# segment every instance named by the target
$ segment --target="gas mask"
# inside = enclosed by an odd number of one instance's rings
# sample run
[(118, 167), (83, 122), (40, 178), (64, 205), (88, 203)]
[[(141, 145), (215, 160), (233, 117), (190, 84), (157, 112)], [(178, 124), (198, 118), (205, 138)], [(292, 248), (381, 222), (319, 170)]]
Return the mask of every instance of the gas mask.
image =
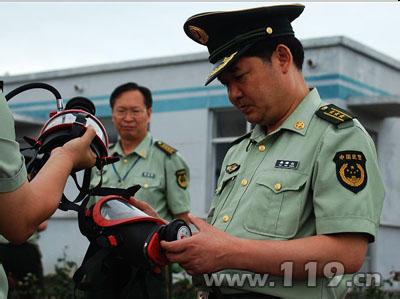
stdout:
[[(134, 266), (148, 269), (158, 272), (160, 267), (167, 265), (168, 262), (159, 244), (161, 240), (169, 241), (173, 241), (185, 238), (191, 236), (191, 231), (188, 225), (182, 220), (175, 220), (167, 224), (162, 219), (151, 217), (135, 207), (131, 198), (141, 186), (137, 185), (127, 189), (109, 188), (99, 188), (90, 193), (102, 196), (103, 195), (112, 192), (112, 195), (105, 195), (91, 207), (83, 209), (78, 214), (80, 231), (89, 239), (91, 243), (95, 243), (99, 247), (113, 252), (119, 256), (123, 257)], [(88, 200), (87, 197), (84, 202)]]
[[(59, 207), (62, 211), (73, 210), (77, 212), (80, 231), (90, 242), (89, 249), (81, 266), (74, 275), (74, 279), (78, 288), (85, 289), (86, 281), (88, 274), (96, 265), (101, 267), (104, 261), (111, 257), (111, 260), (119, 259), (136, 268), (141, 268), (159, 272), (161, 267), (168, 264), (166, 257), (160, 246), (160, 240), (172, 241), (191, 236), (191, 231), (188, 225), (182, 220), (175, 220), (167, 224), (160, 219), (149, 216), (135, 207), (131, 198), (141, 186), (137, 185), (126, 189), (102, 187), (102, 178), (96, 187), (90, 188), (91, 169), (85, 169), (82, 184), (79, 186), (75, 170), (70, 174), (80, 192), (72, 202), (63, 194)], [(91, 148), (97, 158), (96, 166), (101, 172), (104, 165), (118, 161), (116, 157), (108, 157), (108, 135), (103, 125), (95, 116), (95, 106), (89, 99), (78, 97), (71, 99), (64, 108), (60, 93), (52, 86), (42, 83), (31, 83), (15, 89), (5, 96), (7, 100), (24, 91), (34, 88), (43, 88), (55, 94), (57, 105), (57, 110), (50, 113), (50, 117), (41, 130), (37, 138), (24, 137), (34, 152), (34, 156), (28, 164), (27, 169), (33, 179), (48, 159), (53, 149), (64, 144), (72, 139), (83, 135), (89, 125), (95, 128), (96, 135), (91, 144)], [(87, 207), (91, 196), (98, 196), (102, 198), (91, 207)]]

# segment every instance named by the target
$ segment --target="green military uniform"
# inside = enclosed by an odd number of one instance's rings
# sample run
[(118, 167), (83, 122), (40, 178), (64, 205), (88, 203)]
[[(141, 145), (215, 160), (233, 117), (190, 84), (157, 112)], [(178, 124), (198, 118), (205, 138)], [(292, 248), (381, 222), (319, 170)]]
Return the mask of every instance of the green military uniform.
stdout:
[[(291, 240), (316, 235), (340, 233), (360, 233), (368, 235), (371, 241), (374, 240), (379, 224), (379, 219), (384, 197), (384, 188), (378, 168), (376, 152), (373, 142), (360, 123), (336, 107), (325, 106), (321, 108), (321, 101), (316, 89), (313, 89), (283, 124), (276, 131), (266, 134), (258, 124), (253, 131), (240, 139), (229, 150), (224, 160), (216, 192), (208, 217), (208, 222), (221, 230), (238, 237), (257, 240)], [(274, 281), (275, 286), (255, 287), (245, 286), (240, 290), (272, 295), (282, 298), (342, 298), (346, 291), (345, 279), (335, 288), (327, 287), (328, 279), (317, 279), (317, 287), (307, 287), (306, 281), (293, 281), (293, 287), (282, 287), (282, 277), (271, 277), (267, 282)], [(239, 291), (233, 289), (221, 288), (222, 293), (234, 293)], [(246, 273), (238, 270), (226, 270), (219, 273)]]
[[(111, 165), (107, 165), (103, 170), (103, 181), (102, 186), (109, 187), (127, 188), (137, 184), (141, 185), (141, 189), (135, 194), (135, 198), (148, 202), (157, 212), (161, 218), (168, 220), (172, 220), (174, 215), (190, 211), (190, 200), (188, 188), (189, 176), (189, 171), (187, 165), (179, 154), (171, 147), (160, 141), (154, 141), (150, 133), (147, 135), (132, 153), (128, 155), (124, 154), (119, 141), (109, 148), (109, 155), (117, 155), (121, 160)], [(100, 181), (100, 175), (99, 171), (94, 171), (92, 175), (91, 186), (95, 186)]]
[[(19, 145), (15, 140), (15, 132), (14, 121), (11, 112), (8, 107), (7, 103), (2, 93), (0, 91), (0, 118), (2, 123), (0, 127), (0, 151), (1, 155), (0, 164), (0, 192), (10, 192), (15, 190), (21, 186), (27, 179), (27, 174), (25, 166), (24, 159), (19, 150)], [(7, 279), (2, 266), (0, 264), (0, 298), (7, 298), (7, 294), (8, 286)]]

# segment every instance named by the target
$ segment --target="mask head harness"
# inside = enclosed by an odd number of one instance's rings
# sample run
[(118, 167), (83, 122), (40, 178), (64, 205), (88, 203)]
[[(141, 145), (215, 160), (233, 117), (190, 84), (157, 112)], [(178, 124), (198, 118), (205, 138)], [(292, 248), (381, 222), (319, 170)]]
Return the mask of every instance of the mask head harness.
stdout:
[[(161, 267), (167, 265), (168, 261), (160, 246), (160, 240), (172, 241), (191, 236), (191, 231), (188, 225), (182, 220), (175, 220), (167, 224), (160, 219), (149, 216), (135, 207), (132, 198), (141, 186), (137, 185), (124, 189), (102, 187), (102, 176), (98, 185), (90, 190), (91, 169), (85, 169), (82, 185), (79, 185), (75, 170), (70, 174), (79, 190), (78, 196), (71, 202), (63, 193), (59, 208), (66, 211), (71, 210), (77, 211), (80, 231), (89, 239), (90, 244), (81, 267), (76, 271), (74, 278), (77, 288), (85, 290), (92, 289), (101, 289), (108, 284), (103, 284), (117, 275), (119, 270), (115, 267), (116, 263), (121, 262), (135, 270), (142, 269), (149, 269), (155, 272), (159, 272)], [(77, 97), (70, 100), (64, 109), (60, 93), (53, 87), (44, 83), (30, 83), (17, 88), (5, 96), (7, 101), (21, 92), (35, 88), (42, 88), (50, 91), (56, 96), (57, 110), (50, 113), (50, 117), (41, 130), (37, 138), (24, 137), (25, 141), (31, 146), (22, 150), (30, 149), (34, 151), (33, 157), (27, 165), (27, 170), (31, 179), (39, 172), (50, 156), (51, 151), (72, 139), (83, 135), (88, 125), (94, 127), (96, 135), (92, 142), (91, 147), (97, 158), (96, 165), (101, 174), (104, 166), (120, 159), (116, 157), (108, 157), (108, 135), (103, 125), (95, 116), (95, 106), (89, 99), (82, 97)], [(90, 281), (90, 273), (97, 270), (103, 273), (103, 280)], [(100, 200), (91, 207), (87, 207), (91, 196), (101, 196)]]

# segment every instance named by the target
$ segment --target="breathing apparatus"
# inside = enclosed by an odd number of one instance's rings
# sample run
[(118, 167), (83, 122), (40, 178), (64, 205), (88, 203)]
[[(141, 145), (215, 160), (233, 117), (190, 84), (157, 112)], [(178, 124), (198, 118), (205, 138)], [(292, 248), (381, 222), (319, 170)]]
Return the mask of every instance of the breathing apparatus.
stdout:
[[(77, 287), (83, 289), (91, 288), (94, 284), (88, 280), (88, 273), (94, 268), (98, 267), (105, 271), (104, 277), (108, 277), (114, 273), (106, 273), (109, 266), (103, 267), (104, 261), (119, 259), (133, 267), (147, 269), (157, 272), (164, 266), (168, 264), (166, 257), (160, 246), (160, 240), (172, 241), (191, 236), (191, 231), (188, 225), (182, 220), (175, 220), (167, 224), (161, 219), (149, 216), (134, 206), (133, 196), (140, 188), (139, 184), (126, 189), (102, 187), (102, 170), (105, 165), (116, 162), (119, 158), (108, 156), (108, 136), (104, 127), (95, 115), (96, 110), (94, 105), (89, 99), (82, 97), (73, 98), (63, 108), (63, 101), (59, 92), (53, 87), (44, 83), (30, 83), (17, 88), (9, 93), (5, 97), (7, 101), (22, 92), (35, 88), (42, 88), (52, 92), (56, 99), (57, 110), (49, 113), (50, 119), (44, 124), (37, 138), (23, 137), (30, 147), (21, 150), (31, 149), (34, 153), (32, 158), (26, 166), (31, 179), (39, 172), (50, 156), (52, 149), (61, 146), (70, 140), (83, 135), (89, 125), (95, 129), (96, 134), (90, 146), (92, 150), (96, 155), (96, 167), (101, 171), (100, 182), (94, 188), (90, 188), (91, 169), (85, 169), (81, 186), (79, 185), (76, 173), (79, 169), (74, 169), (70, 175), (73, 179), (79, 191), (77, 196), (72, 202), (63, 193), (59, 207), (63, 211), (73, 210), (78, 213), (78, 222), (81, 233), (88, 238), (90, 244), (81, 267), (75, 272), (74, 279)], [(87, 206), (92, 195), (102, 197), (92, 207)]]

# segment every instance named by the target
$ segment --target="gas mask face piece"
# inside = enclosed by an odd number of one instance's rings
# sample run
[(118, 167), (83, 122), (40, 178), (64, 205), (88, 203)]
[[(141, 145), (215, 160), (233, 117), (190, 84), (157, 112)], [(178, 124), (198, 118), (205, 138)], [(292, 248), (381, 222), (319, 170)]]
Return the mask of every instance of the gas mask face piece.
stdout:
[(81, 231), (92, 242), (103, 248), (108, 248), (114, 251), (118, 255), (122, 256), (127, 262), (134, 266), (152, 270), (156, 272), (160, 269), (158, 268), (169, 264), (163, 251), (160, 246), (160, 241), (164, 240), (169, 241), (173, 241), (185, 238), (191, 236), (191, 231), (188, 225), (182, 220), (175, 220), (167, 224), (161, 219), (152, 217), (143, 212), (135, 207), (133, 202), (130, 198), (114, 195), (110, 195), (102, 198), (93, 206), (89, 209), (87, 209), (79, 215), (79, 223)]

